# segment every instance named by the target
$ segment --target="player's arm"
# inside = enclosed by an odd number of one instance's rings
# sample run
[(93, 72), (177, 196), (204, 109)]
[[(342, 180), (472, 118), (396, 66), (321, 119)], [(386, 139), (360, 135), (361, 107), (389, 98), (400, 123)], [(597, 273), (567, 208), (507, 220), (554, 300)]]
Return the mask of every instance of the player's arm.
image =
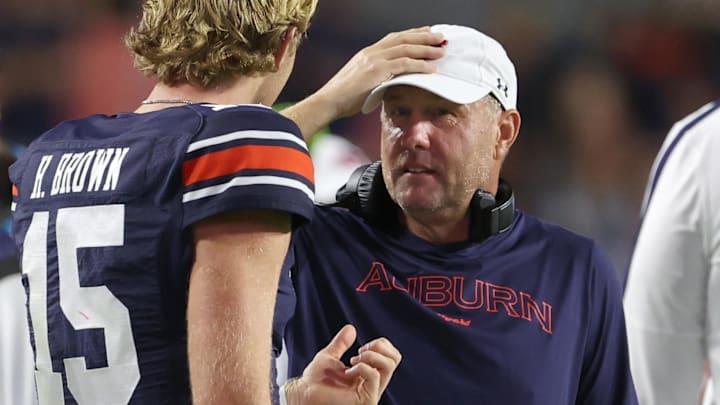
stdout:
[(318, 352), (305, 369), (300, 377), (292, 379), (285, 384), (284, 391), (288, 405), (332, 405), (336, 404), (357, 405), (373, 405), (378, 403), (402, 357), (399, 352), (387, 338), (378, 338), (360, 347), (358, 353), (350, 359), (351, 366), (347, 367), (340, 359), (352, 345), (356, 337), (356, 330), (352, 325), (345, 325), (327, 346)]
[(280, 269), (290, 241), (291, 214), (269, 211), (257, 211), (245, 210), (213, 217), (194, 225), (195, 261), (190, 278), (187, 318), (188, 324), (188, 352), (193, 400), (195, 404), (270, 404), (270, 378), (271, 330)]
[(422, 27), (389, 34), (377, 42), (359, 51), (319, 90), (304, 100), (280, 112), (297, 123), (306, 139), (326, 125), (337, 119), (358, 113), (365, 99), (372, 89), (384, 81), (396, 75), (407, 73), (431, 73), (436, 71), (436, 66), (428, 61), (441, 57), (444, 53), (444, 48), (437, 46), (443, 39), (442, 34), (432, 33), (429, 27)]

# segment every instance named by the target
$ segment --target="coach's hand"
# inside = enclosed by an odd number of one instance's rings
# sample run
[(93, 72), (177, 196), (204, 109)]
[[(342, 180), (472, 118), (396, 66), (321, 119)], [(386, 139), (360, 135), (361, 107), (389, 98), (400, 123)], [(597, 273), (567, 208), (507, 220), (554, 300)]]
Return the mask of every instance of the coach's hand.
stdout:
[(402, 357), (398, 350), (385, 338), (378, 338), (361, 347), (356, 356), (351, 358), (349, 368), (340, 360), (343, 354), (350, 348), (356, 337), (356, 330), (352, 325), (345, 325), (326, 347), (318, 352), (299, 378), (290, 380), (285, 387), (286, 397), (289, 405), (305, 404), (309, 405), (340, 404), (372, 405), (377, 403), (389, 382)]

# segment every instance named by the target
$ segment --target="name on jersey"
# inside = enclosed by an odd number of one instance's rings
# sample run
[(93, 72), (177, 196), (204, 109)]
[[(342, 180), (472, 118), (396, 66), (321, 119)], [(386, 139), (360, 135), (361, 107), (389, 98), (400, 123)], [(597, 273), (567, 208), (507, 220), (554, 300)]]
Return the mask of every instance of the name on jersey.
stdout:
[[(30, 199), (46, 198), (47, 192), (52, 196), (73, 193), (106, 191), (114, 191), (117, 187), (123, 162), (130, 148), (124, 147), (122, 148), (106, 148), (74, 153), (65, 153), (61, 155), (43, 155), (37, 168), (32, 192)], [(51, 175), (50, 191), (43, 189), (44, 180), (54, 159), (59, 159), (54, 171)]]
[[(399, 280), (393, 276), (389, 276), (384, 264), (379, 262), (373, 262), (370, 270), (361, 283), (357, 286), (356, 291), (366, 293), (373, 290), (383, 292), (400, 291), (409, 294), (425, 307), (448, 307), (453, 306), (464, 310), (475, 311), (483, 310), (490, 313), (501, 313), (509, 317), (537, 323), (545, 333), (552, 335), (553, 331), (552, 316), (552, 305), (543, 301), (539, 302), (530, 294), (507, 286), (499, 285), (478, 279), (470, 280), (463, 276), (425, 275)], [(473, 321), (452, 317), (438, 313), (441, 318), (449, 322), (469, 327)]]

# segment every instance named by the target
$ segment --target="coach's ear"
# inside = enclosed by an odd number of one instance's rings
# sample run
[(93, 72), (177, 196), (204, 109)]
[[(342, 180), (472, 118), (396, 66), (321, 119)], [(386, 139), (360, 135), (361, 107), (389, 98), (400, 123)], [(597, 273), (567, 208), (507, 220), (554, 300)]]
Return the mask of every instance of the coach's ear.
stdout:
[(297, 27), (291, 26), (281, 35), (281, 41), (277, 49), (274, 53), (275, 64), (276, 68), (280, 67), (283, 60), (288, 54), (288, 51), (291, 50), (291, 45), (297, 34)]
[(511, 109), (502, 112), (499, 119), (498, 126), (497, 137), (493, 157), (497, 159), (502, 164), (508, 154), (518, 135), (521, 122), (520, 114), (516, 109)]

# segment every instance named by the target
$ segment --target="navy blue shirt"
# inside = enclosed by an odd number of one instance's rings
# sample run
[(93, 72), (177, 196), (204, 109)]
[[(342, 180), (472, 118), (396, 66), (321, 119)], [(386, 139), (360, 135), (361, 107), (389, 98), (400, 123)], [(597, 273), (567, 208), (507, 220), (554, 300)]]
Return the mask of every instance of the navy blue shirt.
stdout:
[[(296, 230), (284, 274), (292, 273), (297, 301), (296, 313), (286, 330), (290, 375), (299, 375), (318, 350), (325, 346), (346, 322), (357, 326), (358, 340), (344, 360), (357, 352), (358, 346), (382, 335), (390, 339), (404, 356), (383, 397), (381, 404), (540, 404), (547, 405), (580, 404), (624, 405), (637, 403), (630, 372), (619, 284), (608, 260), (593, 241), (517, 211), (511, 229), (479, 243), (465, 242), (439, 246), (414, 236), (403, 227), (388, 231), (377, 230), (347, 209), (316, 207), (313, 223)], [(292, 302), (292, 295), (280, 298)]]
[(78, 403), (185, 404), (191, 403), (186, 348), (186, 313), (188, 280), (194, 258), (192, 226), (204, 219), (228, 211), (246, 209), (269, 209), (289, 212), (302, 222), (310, 217), (313, 207), (313, 168), (307, 149), (295, 123), (261, 106), (225, 106), (208, 104), (177, 107), (144, 114), (98, 115), (61, 124), (36, 140), (10, 169), (15, 207), (13, 234), (21, 255), (25, 286), (29, 296), (30, 322), (41, 402), (73, 404)]

